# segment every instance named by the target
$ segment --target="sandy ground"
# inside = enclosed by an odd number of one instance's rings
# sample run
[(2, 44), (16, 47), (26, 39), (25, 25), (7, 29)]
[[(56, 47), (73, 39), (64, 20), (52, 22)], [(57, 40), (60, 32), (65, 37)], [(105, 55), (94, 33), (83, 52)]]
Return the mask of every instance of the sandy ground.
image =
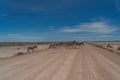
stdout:
[(108, 45), (106, 44), (110, 44), (114, 49), (118, 49), (116, 48), (120, 47), (120, 42), (93, 42), (93, 43), (104, 46), (105, 47)]
[[(120, 50), (117, 49), (120, 47), (120, 42), (93, 42), (90, 44), (101, 46), (101, 47), (106, 49), (109, 50), (110, 50), (116, 53), (120, 54)], [(112, 48), (106, 46), (109, 44), (110, 44)]]
[[(0, 47), (0, 58), (8, 58), (13, 56), (17, 54), (18, 53), (22, 52), (23, 53), (27, 53), (27, 48), (32, 45), (28, 45), (26, 46), (17, 46), (13, 47), (9, 46), (5, 47)], [(40, 50), (47, 49), (49, 45), (41, 45), (37, 46), (39, 48), (35, 50), (37, 51)], [(20, 49), (17, 49), (18, 48)]]
[(86, 44), (83, 48), (79, 49), (70, 49), (72, 50), (66, 49), (50, 49), (34, 53), (18, 56), (12, 58), (6, 59), (0, 59), (0, 80), (120, 80), (120, 56), (111, 52), (89, 45)]

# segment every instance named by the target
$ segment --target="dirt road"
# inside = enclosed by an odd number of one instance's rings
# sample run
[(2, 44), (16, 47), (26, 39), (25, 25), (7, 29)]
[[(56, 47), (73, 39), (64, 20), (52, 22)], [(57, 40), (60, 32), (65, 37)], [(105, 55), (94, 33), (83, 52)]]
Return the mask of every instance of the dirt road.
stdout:
[(13, 57), (14, 58), (4, 59), (0, 59), (0, 80), (120, 80), (120, 56), (105, 50), (89, 45), (85, 45), (83, 48), (79, 49), (70, 49), (72, 50), (66, 49), (51, 49), (43, 51), (25, 55)]

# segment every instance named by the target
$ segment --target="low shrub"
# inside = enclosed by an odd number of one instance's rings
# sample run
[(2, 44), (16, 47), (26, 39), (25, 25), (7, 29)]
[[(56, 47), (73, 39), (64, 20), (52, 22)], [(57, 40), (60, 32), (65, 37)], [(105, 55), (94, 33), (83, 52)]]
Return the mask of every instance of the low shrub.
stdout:
[(25, 53), (21, 52), (18, 52), (17, 55), (23, 55)]
[(120, 50), (120, 47), (118, 47), (117, 50)]

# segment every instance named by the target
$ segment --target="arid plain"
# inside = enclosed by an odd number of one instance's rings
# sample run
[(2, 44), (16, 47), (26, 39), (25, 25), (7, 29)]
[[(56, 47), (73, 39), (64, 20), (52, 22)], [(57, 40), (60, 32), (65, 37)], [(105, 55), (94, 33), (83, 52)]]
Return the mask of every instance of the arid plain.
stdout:
[[(47, 49), (48, 46), (47, 45), (43, 45), (39, 47), (39, 49), (32, 53), (16, 56), (5, 58), (1, 58), (0, 61), (0, 80), (120, 80), (120, 55), (114, 52), (111, 52), (107, 50), (97, 47), (94, 46), (87, 43), (85, 43), (85, 44), (82, 48), (76, 49), (57, 48), (55, 49)], [(23, 48), (18, 51), (27, 51), (25, 50), (27, 49)], [(0, 55), (3, 49), (3, 48), (4, 47), (0, 48)], [(9, 48), (9, 50), (8, 52), (11, 53), (12, 53)], [(7, 51), (8, 49), (4, 49), (4, 51)]]

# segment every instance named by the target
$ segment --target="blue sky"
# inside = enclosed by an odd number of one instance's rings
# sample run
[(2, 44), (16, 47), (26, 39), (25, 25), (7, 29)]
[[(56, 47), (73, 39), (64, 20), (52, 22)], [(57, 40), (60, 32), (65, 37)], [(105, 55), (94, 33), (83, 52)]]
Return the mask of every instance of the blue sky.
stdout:
[(120, 0), (1, 0), (0, 3), (0, 41), (57, 41), (76, 40), (120, 40)]

